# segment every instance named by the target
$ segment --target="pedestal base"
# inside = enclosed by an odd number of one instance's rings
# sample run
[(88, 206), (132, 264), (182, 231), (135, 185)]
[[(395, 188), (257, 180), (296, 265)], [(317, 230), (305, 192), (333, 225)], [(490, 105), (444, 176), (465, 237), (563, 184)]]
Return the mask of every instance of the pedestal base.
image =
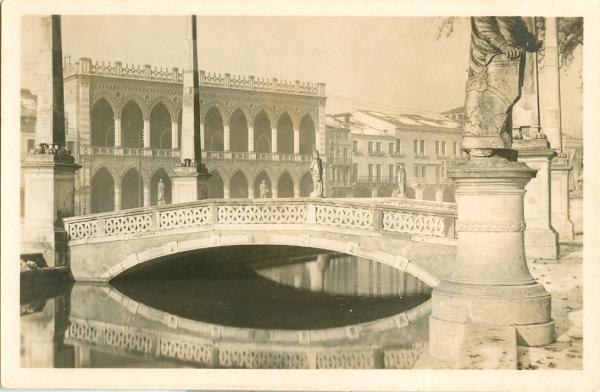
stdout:
[(173, 191), (173, 203), (182, 203), (205, 199), (208, 199), (208, 182), (211, 176), (206, 170), (207, 169), (201, 170), (195, 167), (178, 167), (174, 168), (175, 175), (172, 177)]
[(561, 241), (571, 241), (574, 237), (574, 228), (569, 216), (569, 172), (571, 168), (568, 163), (567, 157), (560, 156), (552, 160), (550, 174), (551, 172), (551, 225), (558, 233)]

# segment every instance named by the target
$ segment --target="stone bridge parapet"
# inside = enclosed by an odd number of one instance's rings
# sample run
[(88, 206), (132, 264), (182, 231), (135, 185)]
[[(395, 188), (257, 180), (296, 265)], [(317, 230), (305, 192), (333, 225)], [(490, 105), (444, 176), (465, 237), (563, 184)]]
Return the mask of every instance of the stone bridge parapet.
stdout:
[[(63, 219), (69, 239), (71, 269), (76, 280), (108, 280), (125, 270), (143, 262), (179, 253), (212, 247), (261, 244), (303, 246), (331, 250), (376, 260), (411, 273), (434, 287), (455, 257), (455, 231), (456, 209), (453, 204), (409, 200), (327, 199), (295, 198), (291, 199), (254, 199), (204, 200), (188, 203), (149, 207), (68, 218)], [(415, 260), (420, 260), (419, 265), (408, 265)]]

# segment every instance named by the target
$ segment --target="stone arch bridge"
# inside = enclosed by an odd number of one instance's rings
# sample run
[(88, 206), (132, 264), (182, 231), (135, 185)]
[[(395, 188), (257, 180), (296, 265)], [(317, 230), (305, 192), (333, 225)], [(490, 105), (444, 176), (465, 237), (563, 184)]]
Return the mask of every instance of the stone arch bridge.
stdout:
[(451, 270), (455, 260), (457, 243), (455, 234), (456, 206), (452, 204), (402, 199), (331, 199), (296, 198), (292, 199), (262, 200), (235, 199), (225, 200), (204, 200), (187, 203), (142, 208), (65, 218), (64, 222), (69, 238), (70, 267), (74, 278), (79, 281), (108, 281), (130, 268), (156, 259), (207, 248), (240, 245), (282, 245), (308, 247), (340, 252), (381, 262), (411, 274), (434, 288)]

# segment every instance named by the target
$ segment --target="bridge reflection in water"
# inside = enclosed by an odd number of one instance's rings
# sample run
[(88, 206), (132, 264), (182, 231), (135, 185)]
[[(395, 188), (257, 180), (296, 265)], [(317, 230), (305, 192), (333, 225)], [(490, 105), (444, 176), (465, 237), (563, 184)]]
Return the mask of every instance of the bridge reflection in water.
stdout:
[(281, 368), (412, 368), (427, 341), (430, 288), (413, 277), (383, 264), (351, 256), (308, 248), (265, 246), (238, 246), (196, 252), (132, 269), (107, 284), (76, 283), (52, 298), (29, 299), (21, 304), (21, 358), (23, 367), (120, 367)]

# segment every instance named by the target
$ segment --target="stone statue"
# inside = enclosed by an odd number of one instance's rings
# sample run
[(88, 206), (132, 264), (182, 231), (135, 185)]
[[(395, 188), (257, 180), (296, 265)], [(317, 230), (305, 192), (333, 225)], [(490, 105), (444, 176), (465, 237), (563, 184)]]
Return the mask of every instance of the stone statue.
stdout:
[(520, 96), (524, 66), (524, 50), (537, 51), (537, 42), (534, 36), (530, 33), (521, 17), (471, 17), (471, 37), (469, 71), (466, 89), (465, 112), (466, 119), (464, 127), (463, 148), (472, 156), (491, 156), (495, 150), (510, 149), (512, 145), (511, 111)]
[(310, 169), (312, 177), (313, 183), (313, 187), (314, 187), (313, 191), (310, 195), (310, 197), (323, 197), (323, 180), (322, 176), (323, 170), (322, 161), (319, 157), (319, 153), (316, 149), (313, 152), (313, 157)]
[(159, 179), (157, 194), (157, 205), (162, 205), (166, 204), (165, 199), (165, 186), (162, 178)]
[(403, 164), (399, 164), (397, 167), (397, 176), (398, 184), (397, 197), (403, 198), (407, 196), (405, 195), (406, 187), (406, 172)]
[(268, 198), (269, 190), (265, 180), (263, 179), (260, 184), (259, 187), (260, 194), (259, 197), (262, 198)]

